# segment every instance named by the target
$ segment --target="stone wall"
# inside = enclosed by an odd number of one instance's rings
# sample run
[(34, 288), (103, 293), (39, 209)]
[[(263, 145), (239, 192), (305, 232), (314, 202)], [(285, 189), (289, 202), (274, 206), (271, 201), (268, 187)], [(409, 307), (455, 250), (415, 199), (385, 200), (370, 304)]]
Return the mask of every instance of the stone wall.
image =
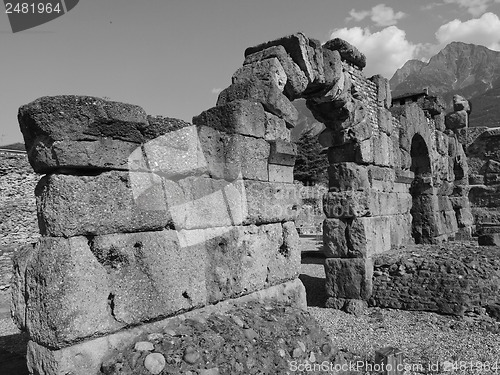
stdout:
[(8, 248), (14, 248), (27, 243), (36, 241), (38, 234), (36, 210), (36, 204), (34, 194), (35, 187), (40, 176), (34, 173), (28, 162), (26, 154), (3, 152), (0, 155), (0, 205), (2, 209), (0, 213), (0, 250)]
[(490, 306), (497, 302), (500, 282), (500, 262), (498, 258), (498, 248), (484, 249), (478, 251), (477, 247), (458, 243), (453, 247), (427, 246), (409, 247), (402, 251), (395, 251), (377, 256), (374, 260), (374, 272), (373, 293), (369, 303), (374, 306), (400, 309), (432, 311), (445, 314), (462, 315), (466, 313), (481, 313)]
[[(472, 218), (467, 197), (468, 188), (467, 163), (462, 146), (458, 139), (458, 131), (467, 124), (449, 120), (456, 114), (444, 115), (444, 106), (438, 97), (425, 96), (419, 102), (391, 107), (391, 97), (387, 80), (379, 75), (367, 79), (362, 72), (363, 64), (350, 62), (343, 58), (343, 69), (345, 80), (351, 82), (350, 90), (351, 96), (344, 106), (344, 113), (336, 118), (326, 118), (327, 129), (319, 137), (324, 146), (329, 147), (329, 161), (330, 191), (325, 197), (324, 206), (327, 217), (324, 224), (324, 250), (327, 257), (325, 266), (328, 306), (348, 310), (368, 299), (372, 292), (373, 257), (399, 246), (410, 243), (435, 243), (458, 237), (468, 237), (471, 233)], [(353, 54), (360, 54), (352, 47)]]
[(39, 181), (35, 191), (41, 237), (36, 244), (21, 248), (14, 261), (13, 313), (16, 324), (31, 335), (28, 349), (29, 367), (34, 373), (55, 374), (65, 370), (77, 374), (97, 373), (101, 360), (120, 344), (108, 340), (109, 344), (96, 350), (96, 339), (195, 309), (248, 295), (263, 299), (261, 291), (267, 290), (265, 297), (304, 307), (304, 288), (298, 280), (300, 253), (294, 221), (297, 213), (298, 195), (293, 180), (295, 146), (289, 142), (283, 114), (267, 112), (262, 103), (244, 99), (232, 100), (211, 109), (194, 118), (194, 125), (175, 119), (149, 116), (138, 106), (79, 96), (42, 97), (20, 108), (19, 121), (25, 140), (30, 162), (36, 172), (46, 174)]
[[(498, 225), (500, 222), (500, 134), (500, 128), (488, 128), (483, 127), (477, 128), (461, 129), (461, 137), (467, 141), (467, 154), (470, 171), (470, 176), (469, 180), (470, 184), (469, 198), (472, 206), (472, 212), (480, 233), (483, 226), (493, 224)], [(496, 233), (500, 230), (497, 228)]]

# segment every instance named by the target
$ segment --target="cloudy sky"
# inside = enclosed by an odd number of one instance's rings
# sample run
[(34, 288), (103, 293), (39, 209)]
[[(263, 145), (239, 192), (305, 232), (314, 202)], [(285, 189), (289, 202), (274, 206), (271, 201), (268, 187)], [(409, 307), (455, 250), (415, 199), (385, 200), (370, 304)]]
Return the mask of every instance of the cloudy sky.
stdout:
[(79, 4), (67, 14), (37, 28), (12, 34), (6, 13), (0, 13), (0, 44), (2, 48), (0, 104), (0, 145), (23, 140), (16, 119), (18, 107), (43, 95), (72, 94), (92, 95), (140, 105), (151, 115), (159, 114), (188, 120), (214, 105), (219, 91), (229, 85), (232, 73), (242, 64), (244, 48), (298, 31), (324, 42), (333, 37), (341, 37), (351, 42), (367, 55), (366, 75), (380, 74), (389, 77), (410, 58), (427, 59), (453, 40), (479, 44), (500, 51), (500, 0), (387, 0), (383, 2), (362, 0), (127, 0), (81, 0)]

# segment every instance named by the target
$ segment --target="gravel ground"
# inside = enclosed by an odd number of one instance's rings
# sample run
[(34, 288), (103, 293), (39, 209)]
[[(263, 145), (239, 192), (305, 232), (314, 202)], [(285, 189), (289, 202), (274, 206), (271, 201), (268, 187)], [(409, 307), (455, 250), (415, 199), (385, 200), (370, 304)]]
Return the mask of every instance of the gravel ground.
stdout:
[[(402, 350), (405, 364), (408, 368), (404, 375), (417, 374), (500, 374), (500, 324), (487, 316), (472, 316), (461, 318), (440, 315), (433, 313), (373, 308), (368, 308), (364, 315), (358, 317), (336, 310), (321, 308), (326, 298), (324, 287), (324, 271), (321, 257), (303, 258), (302, 274), (301, 278), (307, 289), (309, 312), (320, 324), (330, 336), (338, 348), (356, 355), (364, 356), (373, 361), (375, 350), (390, 346)], [(487, 369), (498, 365), (498, 371)]]

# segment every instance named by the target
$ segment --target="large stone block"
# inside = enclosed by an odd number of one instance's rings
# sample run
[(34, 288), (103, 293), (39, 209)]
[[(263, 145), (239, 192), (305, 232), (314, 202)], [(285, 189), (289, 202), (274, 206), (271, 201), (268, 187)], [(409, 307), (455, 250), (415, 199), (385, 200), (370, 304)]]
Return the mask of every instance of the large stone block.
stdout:
[(382, 132), (372, 138), (373, 142), (373, 159), (375, 164), (381, 166), (389, 166), (389, 167), (394, 165), (394, 157), (393, 153), (392, 142), (389, 136), (383, 132)]
[(332, 219), (326, 218), (323, 223), (323, 251), (324, 255), (328, 258), (347, 258), (349, 252), (346, 235), (347, 224), (345, 220), (337, 219)]
[(413, 238), (411, 237), (412, 229), (412, 215), (408, 213), (408, 214), (395, 215), (389, 216), (390, 223), (391, 245), (393, 247), (397, 247), (411, 243), (413, 243)]
[(389, 192), (393, 190), (396, 178), (395, 169), (375, 166), (368, 166), (368, 176), (371, 187), (375, 190), (380, 191)]
[(290, 127), (294, 127), (298, 117), (298, 111), (277, 86), (273, 82), (267, 81), (262, 81), (253, 79), (233, 84), (220, 93), (217, 102), (217, 106), (222, 106), (236, 100), (253, 100), (262, 104), (266, 110), (282, 118), (288, 123)]
[(185, 247), (187, 251), (201, 247), (207, 260), (202, 272), (206, 278), (207, 302), (212, 303), (257, 291), (297, 277), (299, 272), (300, 262), (300, 249), (298, 245), (298, 234), (293, 223), (277, 223), (259, 226), (251, 225), (247, 226), (227, 227), (198, 230), (183, 230), (178, 233), (180, 244)]
[(210, 305), (204, 308), (184, 313), (180, 315), (120, 331), (104, 337), (93, 338), (62, 349), (47, 348), (32, 341), (28, 342), (27, 359), (28, 368), (31, 373), (48, 375), (57, 374), (90, 375), (101, 373), (101, 365), (105, 359), (133, 344), (139, 339), (147, 334), (161, 332), (168, 328), (179, 319), (207, 317), (216, 310), (223, 313), (236, 305), (254, 301), (258, 301), (262, 303), (271, 303), (275, 302), (284, 303), (304, 309), (306, 308), (306, 291), (300, 280), (295, 279), (245, 296), (220, 302), (216, 307)]
[[(85, 237), (59, 238), (43, 237), (35, 248), (16, 264), (23, 277), (15, 279), (20, 298), (16, 299), (15, 314), (19, 325), (27, 329), (32, 339), (41, 344), (57, 348), (66, 346), (84, 338), (113, 332), (123, 327), (137, 324), (256, 291), (298, 277), (300, 263), (300, 251), (296, 230), (293, 222), (257, 226), (253, 225), (177, 231), (171, 230)], [(23, 312), (27, 314), (23, 322)]]
[(389, 109), (392, 104), (392, 98), (390, 85), (388, 79), (380, 75), (375, 75), (369, 79), (374, 82), (377, 86), (377, 104), (382, 107)]
[(378, 110), (378, 121), (379, 129), (386, 134), (390, 136), (392, 134), (393, 130), (393, 124), (392, 120), (393, 118), (391, 113), (387, 108), (383, 107), (379, 107)]
[(313, 48), (309, 46), (309, 40), (303, 33), (297, 33), (279, 39), (263, 43), (254, 47), (250, 47), (245, 50), (245, 57), (270, 47), (281, 45), (283, 47), (293, 60), (301, 69), (305, 74), (309, 81), (309, 82), (313, 82), (318, 74), (316, 65), (314, 62), (313, 54), (314, 54)]
[(325, 43), (323, 47), (327, 49), (339, 52), (342, 59), (356, 66), (360, 69), (363, 69), (366, 65), (366, 59), (365, 55), (361, 53), (358, 49), (349, 43), (339, 38), (335, 38)]
[(367, 217), (355, 218), (347, 228), (346, 235), (349, 247), (349, 258), (369, 258), (376, 254), (382, 253), (391, 250), (391, 235), (390, 216), (378, 216), (376, 217)]
[(464, 110), (460, 110), (462, 111), (453, 112), (446, 115), (445, 120), (445, 124), (447, 129), (455, 130), (458, 129), (463, 128), (468, 126), (468, 115), (466, 111)]
[(332, 51), (323, 47), (324, 76), (325, 74), (325, 86), (331, 86), (336, 84), (343, 76), (343, 71), (341, 59), (339, 51)]
[(293, 221), (296, 219), (300, 202), (299, 192), (295, 184), (291, 184), (271, 182), (248, 181), (243, 181), (246, 199), (244, 200), (248, 210), (248, 215), (243, 224), (274, 223), (272, 222)]
[(68, 140), (73, 141), (84, 141), (97, 140), (101, 138), (110, 138), (123, 141), (137, 143), (145, 141), (144, 131), (148, 126), (147, 115), (141, 107), (129, 104), (108, 101), (95, 97), (67, 95), (62, 96), (42, 97), (19, 108), (18, 117), (19, 123), (24, 136), (26, 147), (28, 151), (34, 146), (39, 138), (47, 140), (58, 141)]
[(19, 317), (24, 310), (26, 317), (25, 321), (17, 320), (19, 327), (28, 331), (31, 339), (51, 347), (62, 347), (82, 338), (118, 330), (125, 325), (113, 317), (110, 293), (107, 283), (107, 271), (92, 253), (86, 237), (75, 237), (70, 239), (42, 237), (34, 248), (21, 259), (17, 258), (15, 267), (25, 275), (24, 279), (14, 279), (16, 289), (21, 290), (24, 298), (15, 300), (13, 308), (15, 317)]
[[(190, 126), (167, 133), (152, 140), (146, 143), (141, 147), (136, 149), (129, 157), (129, 164), (132, 170), (141, 170), (143, 164), (146, 164), (148, 171), (159, 173), (165, 176), (178, 177), (206, 173), (208, 168), (202, 147), (202, 139), (197, 132), (202, 131), (205, 127)], [(145, 162), (141, 162), (141, 158), (145, 158)], [(136, 168), (132, 167), (137, 164)]]
[(270, 151), (270, 147), (269, 143), (262, 139), (244, 136), (237, 134), (228, 134), (205, 126), (201, 126), (198, 131), (199, 142), (203, 151), (203, 161), (198, 163), (205, 166), (206, 172), (213, 178), (225, 179), (231, 181), (242, 177), (246, 179), (251, 179), (264, 181), (268, 181), (268, 162)]
[(282, 45), (275, 45), (250, 54), (245, 57), (244, 65), (250, 64), (272, 58), (277, 58), (281, 64), (287, 76), (287, 81), (284, 90), (285, 95), (292, 100), (301, 97), (309, 83), (306, 73), (302, 71), (300, 67), (294, 62)]
[(294, 143), (281, 140), (277, 140), (270, 142), (269, 164), (274, 164), (286, 166), (294, 166), (297, 153), (297, 147)]
[(371, 259), (351, 258), (344, 259), (340, 258), (327, 258), (325, 261), (325, 266), (326, 282), (325, 286), (327, 296), (335, 298), (360, 299), (367, 300), (370, 296), (372, 292), (372, 286), (373, 264)]
[(201, 113), (200, 115), (193, 117), (193, 124), (198, 125), (204, 125), (222, 131), (229, 133), (235, 133), (259, 138), (263, 138), (266, 131), (266, 125), (267, 119), (262, 104), (250, 101), (243, 100), (239, 101), (235, 101), (223, 106), (214, 107)]
[(342, 192), (328, 192), (323, 199), (323, 207), (325, 215), (329, 218), (347, 218), (369, 216), (370, 214), (370, 194), (366, 191), (344, 191)]
[(102, 138), (92, 141), (79, 141), (67, 140), (55, 141), (45, 138), (40, 137), (29, 151), (29, 160), (35, 172), (40, 173), (50, 173), (55, 171), (88, 170), (86, 171), (98, 170), (102, 171), (109, 170), (130, 170), (129, 157), (140, 146), (136, 143), (123, 141), (110, 138)]
[(92, 235), (110, 233), (158, 230), (167, 226), (171, 220), (168, 213), (161, 178), (155, 174), (136, 172), (124, 172), (112, 171), (93, 176), (53, 175), (48, 175), (42, 178), (36, 188), (37, 205), (40, 231), (42, 235), (71, 237), (77, 235)]
[(294, 183), (294, 168), (295, 167), (291, 166), (272, 164), (268, 164), (269, 178), (269, 182), (273, 182)]
[(291, 137), (290, 130), (286, 127), (286, 123), (283, 119), (268, 112), (265, 112), (266, 120), (266, 125), (264, 139), (267, 141), (283, 140), (289, 142), (291, 141)]
[(128, 157), (131, 152), (142, 143), (174, 130), (189, 126), (186, 122), (177, 119), (147, 116), (142, 108), (134, 105), (107, 101), (99, 98), (83, 96), (56, 96), (40, 98), (20, 108), (18, 118), (24, 136), (30, 162), (37, 173), (48, 173), (57, 169), (108, 170), (112, 169), (129, 170)]
[(330, 191), (335, 191), (337, 192), (349, 190), (365, 190), (370, 187), (367, 167), (350, 162), (341, 163), (331, 164), (328, 169)]
[(237, 70), (232, 77), (232, 84), (237, 83), (254, 78), (254, 77), (260, 80), (271, 81), (282, 91), (284, 90), (287, 80), (287, 76), (282, 65), (277, 58), (271, 58), (264, 60), (255, 62), (251, 64), (245, 65)]
[[(169, 214), (173, 225), (177, 229), (200, 229), (235, 225), (280, 222), (284, 220), (295, 220), (298, 211), (299, 195), (293, 183), (273, 182), (264, 182), (238, 179), (231, 181), (201, 177), (189, 177), (178, 181), (164, 179), (165, 192)], [(277, 177), (271, 170), (273, 178), (290, 180), (290, 173), (284, 172), (279, 175), (280, 171), (276, 171)], [(276, 166), (286, 168), (288, 172), (294, 168), (290, 167)]]

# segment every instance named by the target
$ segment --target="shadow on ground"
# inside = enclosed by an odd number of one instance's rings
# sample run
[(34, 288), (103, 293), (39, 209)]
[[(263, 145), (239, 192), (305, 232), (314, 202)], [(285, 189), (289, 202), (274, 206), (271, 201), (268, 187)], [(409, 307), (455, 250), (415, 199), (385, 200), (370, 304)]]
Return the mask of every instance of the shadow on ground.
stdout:
[(0, 337), (0, 373), (3, 375), (28, 375), (28, 371), (25, 357), (28, 338), (27, 334), (20, 333), (20, 334), (9, 335)]
[(324, 258), (320, 252), (315, 254), (303, 254), (302, 261), (302, 272), (299, 277), (306, 289), (307, 305), (311, 307), (324, 307), (326, 300), (325, 281), (323, 263), (324, 265)]

